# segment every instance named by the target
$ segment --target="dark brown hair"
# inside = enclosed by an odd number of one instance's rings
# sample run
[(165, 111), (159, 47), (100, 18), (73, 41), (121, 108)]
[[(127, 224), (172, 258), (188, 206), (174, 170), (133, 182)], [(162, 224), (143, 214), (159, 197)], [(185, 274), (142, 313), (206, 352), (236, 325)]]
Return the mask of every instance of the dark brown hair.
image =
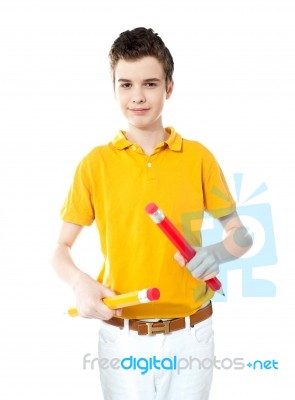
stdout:
[(174, 68), (174, 63), (170, 52), (158, 34), (149, 28), (139, 27), (132, 30), (123, 31), (114, 42), (109, 53), (110, 65), (114, 84), (115, 68), (119, 60), (122, 59), (127, 61), (134, 60), (138, 60), (146, 56), (153, 56), (162, 64), (165, 74), (166, 88), (172, 79)]

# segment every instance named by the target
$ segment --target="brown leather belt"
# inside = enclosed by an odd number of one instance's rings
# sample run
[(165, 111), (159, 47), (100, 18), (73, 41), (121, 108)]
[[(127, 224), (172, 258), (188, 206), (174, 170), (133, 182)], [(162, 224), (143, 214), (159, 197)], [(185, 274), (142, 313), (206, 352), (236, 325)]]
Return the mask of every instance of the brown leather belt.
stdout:
[[(167, 334), (174, 331), (180, 330), (185, 328), (185, 318), (184, 317), (180, 318), (177, 318), (165, 321), (149, 322), (143, 321), (136, 319), (129, 319), (129, 329), (132, 330), (137, 331), (139, 335), (151, 335), (159, 333)], [(213, 312), (211, 301), (207, 306), (197, 311), (197, 312), (190, 316), (190, 326), (194, 326), (200, 322), (205, 320), (211, 316)], [(108, 320), (103, 321), (107, 323), (122, 329), (124, 328), (124, 319), (115, 317)]]

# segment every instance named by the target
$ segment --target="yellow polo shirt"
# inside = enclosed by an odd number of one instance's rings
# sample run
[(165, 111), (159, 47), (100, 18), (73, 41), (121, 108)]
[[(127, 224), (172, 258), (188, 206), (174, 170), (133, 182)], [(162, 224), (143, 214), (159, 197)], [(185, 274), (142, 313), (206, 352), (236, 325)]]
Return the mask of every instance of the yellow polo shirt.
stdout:
[(146, 213), (145, 206), (151, 202), (156, 203), (165, 214), (193, 246), (201, 246), (200, 231), (204, 209), (216, 218), (230, 214), (235, 208), (235, 203), (231, 195), (220, 167), (211, 152), (198, 142), (184, 139), (171, 127), (167, 127), (169, 138), (158, 145), (150, 156), (144, 154), (139, 146), (127, 140), (124, 131), (119, 131), (114, 140), (108, 144), (94, 148), (78, 165), (72, 185), (61, 212), (64, 221), (82, 225), (91, 225), (95, 219), (99, 235), (104, 261), (97, 280), (119, 294), (151, 287), (158, 287), (162, 296), (158, 301), (124, 308), (122, 318), (170, 318), (191, 315), (206, 301), (215, 294), (204, 282), (196, 280), (185, 267), (180, 267), (174, 259), (176, 249)]

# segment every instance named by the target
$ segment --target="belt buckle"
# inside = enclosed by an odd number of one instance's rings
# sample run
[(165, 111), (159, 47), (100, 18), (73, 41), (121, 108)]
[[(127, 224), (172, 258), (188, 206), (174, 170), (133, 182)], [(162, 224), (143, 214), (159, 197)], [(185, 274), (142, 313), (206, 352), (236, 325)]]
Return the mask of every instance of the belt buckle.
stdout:
[(170, 333), (170, 324), (171, 320), (168, 320), (159, 322), (163, 324), (163, 326), (154, 327), (153, 324), (156, 322), (146, 322), (147, 327), (148, 329), (148, 333), (146, 333), (150, 336), (156, 333), (156, 332), (161, 333), (167, 334)]

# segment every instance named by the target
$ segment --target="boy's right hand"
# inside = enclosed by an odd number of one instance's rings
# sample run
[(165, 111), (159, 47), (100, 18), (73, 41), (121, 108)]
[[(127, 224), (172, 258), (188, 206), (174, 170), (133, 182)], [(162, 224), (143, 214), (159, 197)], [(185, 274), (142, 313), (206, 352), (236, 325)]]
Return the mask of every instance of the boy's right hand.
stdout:
[(76, 306), (80, 317), (89, 318), (93, 318), (105, 320), (109, 320), (111, 318), (116, 315), (120, 316), (122, 312), (122, 309), (113, 310), (108, 307), (103, 303), (102, 299), (106, 297), (111, 297), (117, 294), (91, 277), (85, 273), (81, 273), (78, 277), (73, 288), (76, 296)]

